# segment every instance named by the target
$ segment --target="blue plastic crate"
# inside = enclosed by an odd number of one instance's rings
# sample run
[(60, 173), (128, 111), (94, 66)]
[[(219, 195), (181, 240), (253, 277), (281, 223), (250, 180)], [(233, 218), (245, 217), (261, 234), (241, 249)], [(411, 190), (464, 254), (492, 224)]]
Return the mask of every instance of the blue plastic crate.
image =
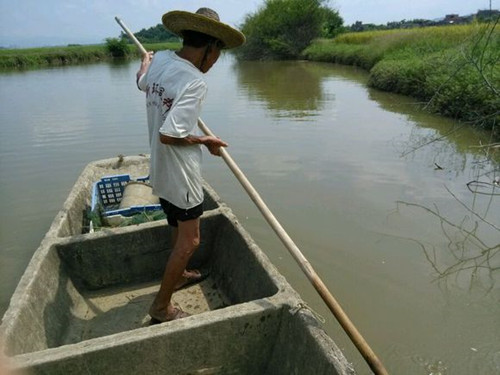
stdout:
[[(119, 205), (122, 199), (125, 186), (132, 180), (128, 174), (124, 174), (122, 175), (106, 176), (94, 183), (92, 191), (91, 210), (94, 211), (99, 204), (102, 209), (102, 216), (120, 215), (127, 216), (146, 211), (153, 211), (161, 209), (161, 204), (141, 205), (120, 209)], [(149, 182), (149, 176), (147, 176), (138, 178), (133, 181)]]

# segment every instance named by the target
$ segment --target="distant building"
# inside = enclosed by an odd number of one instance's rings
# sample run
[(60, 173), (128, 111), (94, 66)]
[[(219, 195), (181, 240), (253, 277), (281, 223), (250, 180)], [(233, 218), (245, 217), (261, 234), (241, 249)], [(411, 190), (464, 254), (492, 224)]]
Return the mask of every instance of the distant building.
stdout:
[(460, 16), (457, 14), (448, 14), (447, 16), (446, 14), (444, 21), (450, 23), (452, 23), (460, 20)]
[(479, 19), (492, 19), (496, 17), (500, 16), (500, 11), (498, 10), (478, 10), (476, 17)]
[(442, 24), (460, 24), (465, 23), (467, 22), (465, 17), (462, 17), (457, 14), (447, 14), (442, 22)]

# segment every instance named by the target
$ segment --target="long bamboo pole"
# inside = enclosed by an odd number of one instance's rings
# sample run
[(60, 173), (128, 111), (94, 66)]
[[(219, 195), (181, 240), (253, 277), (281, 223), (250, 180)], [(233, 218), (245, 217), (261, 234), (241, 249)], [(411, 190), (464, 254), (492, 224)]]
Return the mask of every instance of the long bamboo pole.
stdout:
[[(229, 154), (225, 148), (221, 147), (220, 152), (221, 156), (262, 214), (266, 220), (292, 255), (331, 311), (337, 319), (347, 334), (351, 339), (375, 374), (380, 375), (387, 375), (388, 373), (381, 362), (336, 300), (297, 246), (284, 229), (255, 189)], [(198, 125), (203, 132), (207, 135), (214, 135), (202, 120), (198, 118)]]
[(148, 54), (146, 50), (130, 30), (123, 22), (120, 18), (116, 16), (115, 19), (116, 21), (122, 28), (128, 36), (134, 43), (140, 51), (142, 55)]
[[(300, 267), (349, 337), (360, 352), (369, 366), (376, 375), (388, 375), (387, 371), (382, 363), (359, 332), (337, 301), (333, 296), (300, 250), (284, 229), (255, 189), (225, 148), (220, 147), (220, 155), (243, 187), (269, 224), (278, 236)], [(116, 17), (117, 21), (136, 44), (143, 54), (147, 53), (145, 49), (125, 25)], [(202, 132), (210, 136), (215, 136), (200, 117), (197, 123)]]

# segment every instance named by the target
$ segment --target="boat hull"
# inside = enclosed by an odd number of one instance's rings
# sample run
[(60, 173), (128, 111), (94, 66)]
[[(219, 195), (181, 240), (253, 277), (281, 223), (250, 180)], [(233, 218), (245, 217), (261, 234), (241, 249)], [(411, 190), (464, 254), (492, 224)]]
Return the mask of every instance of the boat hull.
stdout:
[(135, 176), (147, 175), (148, 158), (137, 156), (121, 160), (111, 159), (92, 163), (85, 169), (34, 255), (13, 296), (0, 328), (6, 351), (16, 369), (27, 370), (35, 374), (292, 374), (354, 374), (353, 370), (331, 338), (325, 333), (299, 296), (276, 269), (211, 187), (205, 184), (206, 206), (201, 221), (202, 242), (189, 265), (208, 271), (209, 277), (202, 282), (176, 292), (173, 297), (174, 303), (191, 313), (191, 317), (156, 325), (150, 325), (147, 310), (158, 288), (165, 263), (171, 251), (169, 241), (171, 229), (164, 220), (119, 228), (111, 228), (87, 234), (83, 214), (88, 208), (92, 183), (103, 176), (125, 172)]

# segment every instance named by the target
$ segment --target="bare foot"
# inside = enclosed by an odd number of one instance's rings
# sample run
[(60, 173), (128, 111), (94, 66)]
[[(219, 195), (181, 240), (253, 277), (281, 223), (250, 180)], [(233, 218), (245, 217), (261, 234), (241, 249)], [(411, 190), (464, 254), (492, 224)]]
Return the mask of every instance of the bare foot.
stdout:
[(182, 275), (180, 279), (177, 283), (174, 290), (176, 291), (183, 288), (188, 286), (202, 281), (207, 277), (207, 273), (203, 273), (196, 269), (192, 269), (194, 270), (184, 270)]

